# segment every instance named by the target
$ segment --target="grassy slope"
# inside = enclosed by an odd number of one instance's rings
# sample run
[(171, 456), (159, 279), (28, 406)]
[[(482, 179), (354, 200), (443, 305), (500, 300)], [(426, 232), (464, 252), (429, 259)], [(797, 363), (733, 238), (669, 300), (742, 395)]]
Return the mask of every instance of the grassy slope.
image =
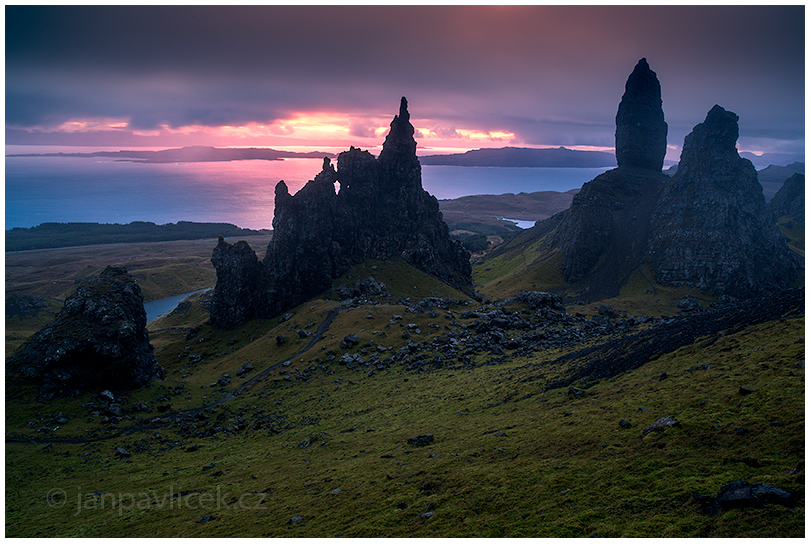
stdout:
[(800, 224), (797, 220), (787, 216), (778, 218), (778, 225), (781, 231), (789, 240), (789, 247), (799, 255), (804, 258), (804, 244), (805, 232), (804, 225)]
[[(125, 411), (135, 399), (158, 405), (158, 398), (182, 383), (184, 390), (170, 399), (173, 410), (205, 406), (276, 363), (292, 360), (215, 409), (200, 426), (229, 426), (242, 416), (249, 428), (264, 414), (273, 423), (229, 437), (190, 438), (167, 424), (96, 442), (63, 444), (57, 438), (110, 432), (80, 405), (91, 397), (41, 404), (33, 401), (31, 388), (7, 386), (6, 432), (40, 439), (40, 443), (12, 442), (6, 445), (6, 535), (11, 536), (584, 536), (803, 536), (804, 507), (733, 510), (712, 518), (704, 516), (690, 494), (712, 493), (729, 480), (746, 479), (802, 490), (803, 478), (787, 474), (804, 459), (804, 369), (796, 366), (804, 357), (802, 317), (764, 324), (682, 348), (639, 369), (596, 384), (581, 398), (567, 398), (562, 390), (543, 391), (542, 384), (560, 370), (539, 364), (560, 354), (552, 351), (494, 366), (415, 373), (396, 366), (369, 375), (366, 367), (353, 370), (324, 360), (328, 349), (341, 355), (340, 339), (354, 331), (362, 342), (352, 352), (404, 346), (403, 327), (412, 322), (422, 330), (419, 339), (441, 332), (461, 312), (415, 315), (398, 305), (342, 309), (320, 342), (304, 354), (293, 358), (310, 341), (295, 334), (298, 327), (313, 332), (336, 302), (316, 299), (299, 307), (290, 321), (258, 320), (233, 331), (217, 331), (205, 325), (206, 315), (196, 300), (184, 315), (169, 315), (153, 323), (151, 337), (168, 380), (126, 395)], [(438, 294), (416, 271), (369, 262), (351, 272), (350, 283), (371, 274), (399, 296)], [(641, 437), (642, 429), (665, 414), (677, 417), (683, 427)], [(54, 432), (36, 432), (60, 409), (72, 420)], [(69, 504), (59, 508), (45, 500), (49, 490), (64, 490)], [(433, 433), (436, 442), (424, 448), (407, 445), (407, 438)], [(235, 381), (223, 389), (209, 385), (226, 371)], [(247, 361), (257, 368), (242, 380), (234, 372)], [(124, 446), (133, 457), (119, 460), (112, 452)], [(193, 490), (187, 495), (168, 504), (167, 494)], [(204, 355), (206, 363), (192, 363), (188, 352)], [(309, 381), (286, 379), (308, 369)], [(737, 392), (741, 386), (758, 390), (745, 398)], [(617, 424), (622, 417), (635, 426), (625, 431)], [(196, 522), (206, 513), (217, 519), (205, 524)], [(87, 493), (105, 492), (103, 504)], [(739, 426), (750, 430), (744, 437), (734, 433)], [(287, 523), (295, 515), (304, 517), (300, 524)], [(709, 370), (689, 370), (710, 361)], [(275, 336), (285, 336), (286, 342), (278, 347)], [(429, 520), (419, 515), (434, 510)]]

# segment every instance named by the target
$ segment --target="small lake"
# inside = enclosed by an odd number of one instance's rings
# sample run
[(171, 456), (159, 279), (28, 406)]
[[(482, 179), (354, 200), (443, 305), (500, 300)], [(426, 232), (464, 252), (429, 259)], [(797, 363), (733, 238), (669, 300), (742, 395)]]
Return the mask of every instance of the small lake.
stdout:
[(147, 323), (148, 323), (172, 311), (186, 298), (194, 294), (209, 290), (207, 289), (202, 289), (188, 293), (147, 302), (144, 303), (144, 307), (147, 315)]

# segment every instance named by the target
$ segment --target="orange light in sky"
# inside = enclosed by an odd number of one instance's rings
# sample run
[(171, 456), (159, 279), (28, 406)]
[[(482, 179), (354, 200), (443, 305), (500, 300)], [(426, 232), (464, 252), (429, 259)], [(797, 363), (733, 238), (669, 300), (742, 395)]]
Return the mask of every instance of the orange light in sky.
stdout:
[(126, 119), (109, 119), (75, 119), (64, 122), (56, 127), (48, 129), (41, 129), (39, 130), (50, 132), (74, 133), (81, 132), (105, 131), (126, 129), (128, 122)]
[[(363, 114), (323, 111), (309, 112), (295, 112), (284, 118), (266, 122), (251, 122), (246, 124), (217, 126), (191, 125), (175, 127), (163, 124), (151, 129), (138, 129), (130, 127), (128, 120), (107, 118), (89, 119), (74, 119), (55, 127), (37, 129), (42, 131), (63, 133), (116, 131), (125, 132), (147, 139), (150, 146), (204, 145), (242, 147), (252, 146), (267, 147), (294, 146), (315, 149), (322, 147), (347, 148), (352, 145), (370, 150), (380, 147), (389, 129), (391, 116), (370, 116)], [(458, 151), (481, 147), (497, 147), (520, 144), (521, 140), (517, 134), (505, 129), (486, 130), (472, 127), (460, 128), (444, 125), (440, 120), (412, 118), (419, 148)]]

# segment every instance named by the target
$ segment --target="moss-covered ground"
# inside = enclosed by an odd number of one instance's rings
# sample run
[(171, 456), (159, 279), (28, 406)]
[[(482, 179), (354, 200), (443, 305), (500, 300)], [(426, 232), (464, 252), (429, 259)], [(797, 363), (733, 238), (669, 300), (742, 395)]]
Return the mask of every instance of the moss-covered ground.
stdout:
[[(150, 337), (168, 377), (136, 392), (116, 392), (126, 417), (113, 426), (84, 406), (95, 394), (40, 404), (32, 387), (14, 380), (6, 383), (6, 536), (111, 537), (247, 536), (346, 537), (587, 537), (803, 537), (804, 505), (729, 510), (712, 517), (703, 513), (692, 493), (715, 494), (723, 484), (738, 478), (804, 492), (804, 318), (794, 316), (701, 339), (628, 372), (590, 385), (579, 397), (542, 386), (563, 371), (549, 364), (566, 348), (510, 357), (495, 365), (476, 355), (473, 365), (409, 371), (399, 363), (381, 369), (339, 364), (343, 353), (387, 358), (414, 340), (422, 340), (471, 323), (461, 316), (464, 306), (445, 311), (414, 313), (398, 299), (434, 296), (466, 297), (401, 266), (369, 262), (350, 272), (349, 284), (370, 274), (393, 291), (388, 303), (350, 307), (329, 299), (315, 299), (292, 310), (290, 319), (256, 320), (230, 332), (210, 328), (199, 294), (187, 306), (150, 324)], [(644, 428), (663, 416), (674, 416), (682, 426), (642, 436)], [(319, 340), (314, 334), (331, 310), (340, 309)], [(410, 445), (407, 439), (430, 434), (435, 439), (427, 446)], [(359, 335), (359, 345), (344, 349), (340, 343), (349, 332)], [(638, 287), (625, 294), (643, 310)], [(135, 400), (151, 406), (152, 413), (132, 411)], [(243, 377), (235, 373), (247, 362), (255, 368)], [(229, 385), (216, 384), (225, 372), (233, 379)], [(69, 422), (57, 423), (60, 410)], [(123, 447), (130, 456), (115, 455)]]

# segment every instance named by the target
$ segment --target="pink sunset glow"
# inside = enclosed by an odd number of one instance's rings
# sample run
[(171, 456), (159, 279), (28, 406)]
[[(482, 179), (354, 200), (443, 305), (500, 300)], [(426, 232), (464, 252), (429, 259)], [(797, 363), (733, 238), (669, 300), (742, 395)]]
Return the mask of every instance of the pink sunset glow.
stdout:
[(515, 146), (610, 150), (613, 146), (614, 117), (627, 75), (639, 58), (646, 57), (660, 80), (669, 141), (668, 159), (677, 160), (683, 139), (716, 103), (741, 116), (740, 148), (760, 153), (796, 154), (804, 152), (804, 35), (803, 6), (300, 6), (54, 6), (45, 10), (30, 6), (6, 7), (6, 143), (14, 145), (69, 145), (135, 147), (176, 147), (193, 145), (334, 148), (379, 146), (402, 95), (407, 96), (420, 150), (462, 151), (477, 148)]

